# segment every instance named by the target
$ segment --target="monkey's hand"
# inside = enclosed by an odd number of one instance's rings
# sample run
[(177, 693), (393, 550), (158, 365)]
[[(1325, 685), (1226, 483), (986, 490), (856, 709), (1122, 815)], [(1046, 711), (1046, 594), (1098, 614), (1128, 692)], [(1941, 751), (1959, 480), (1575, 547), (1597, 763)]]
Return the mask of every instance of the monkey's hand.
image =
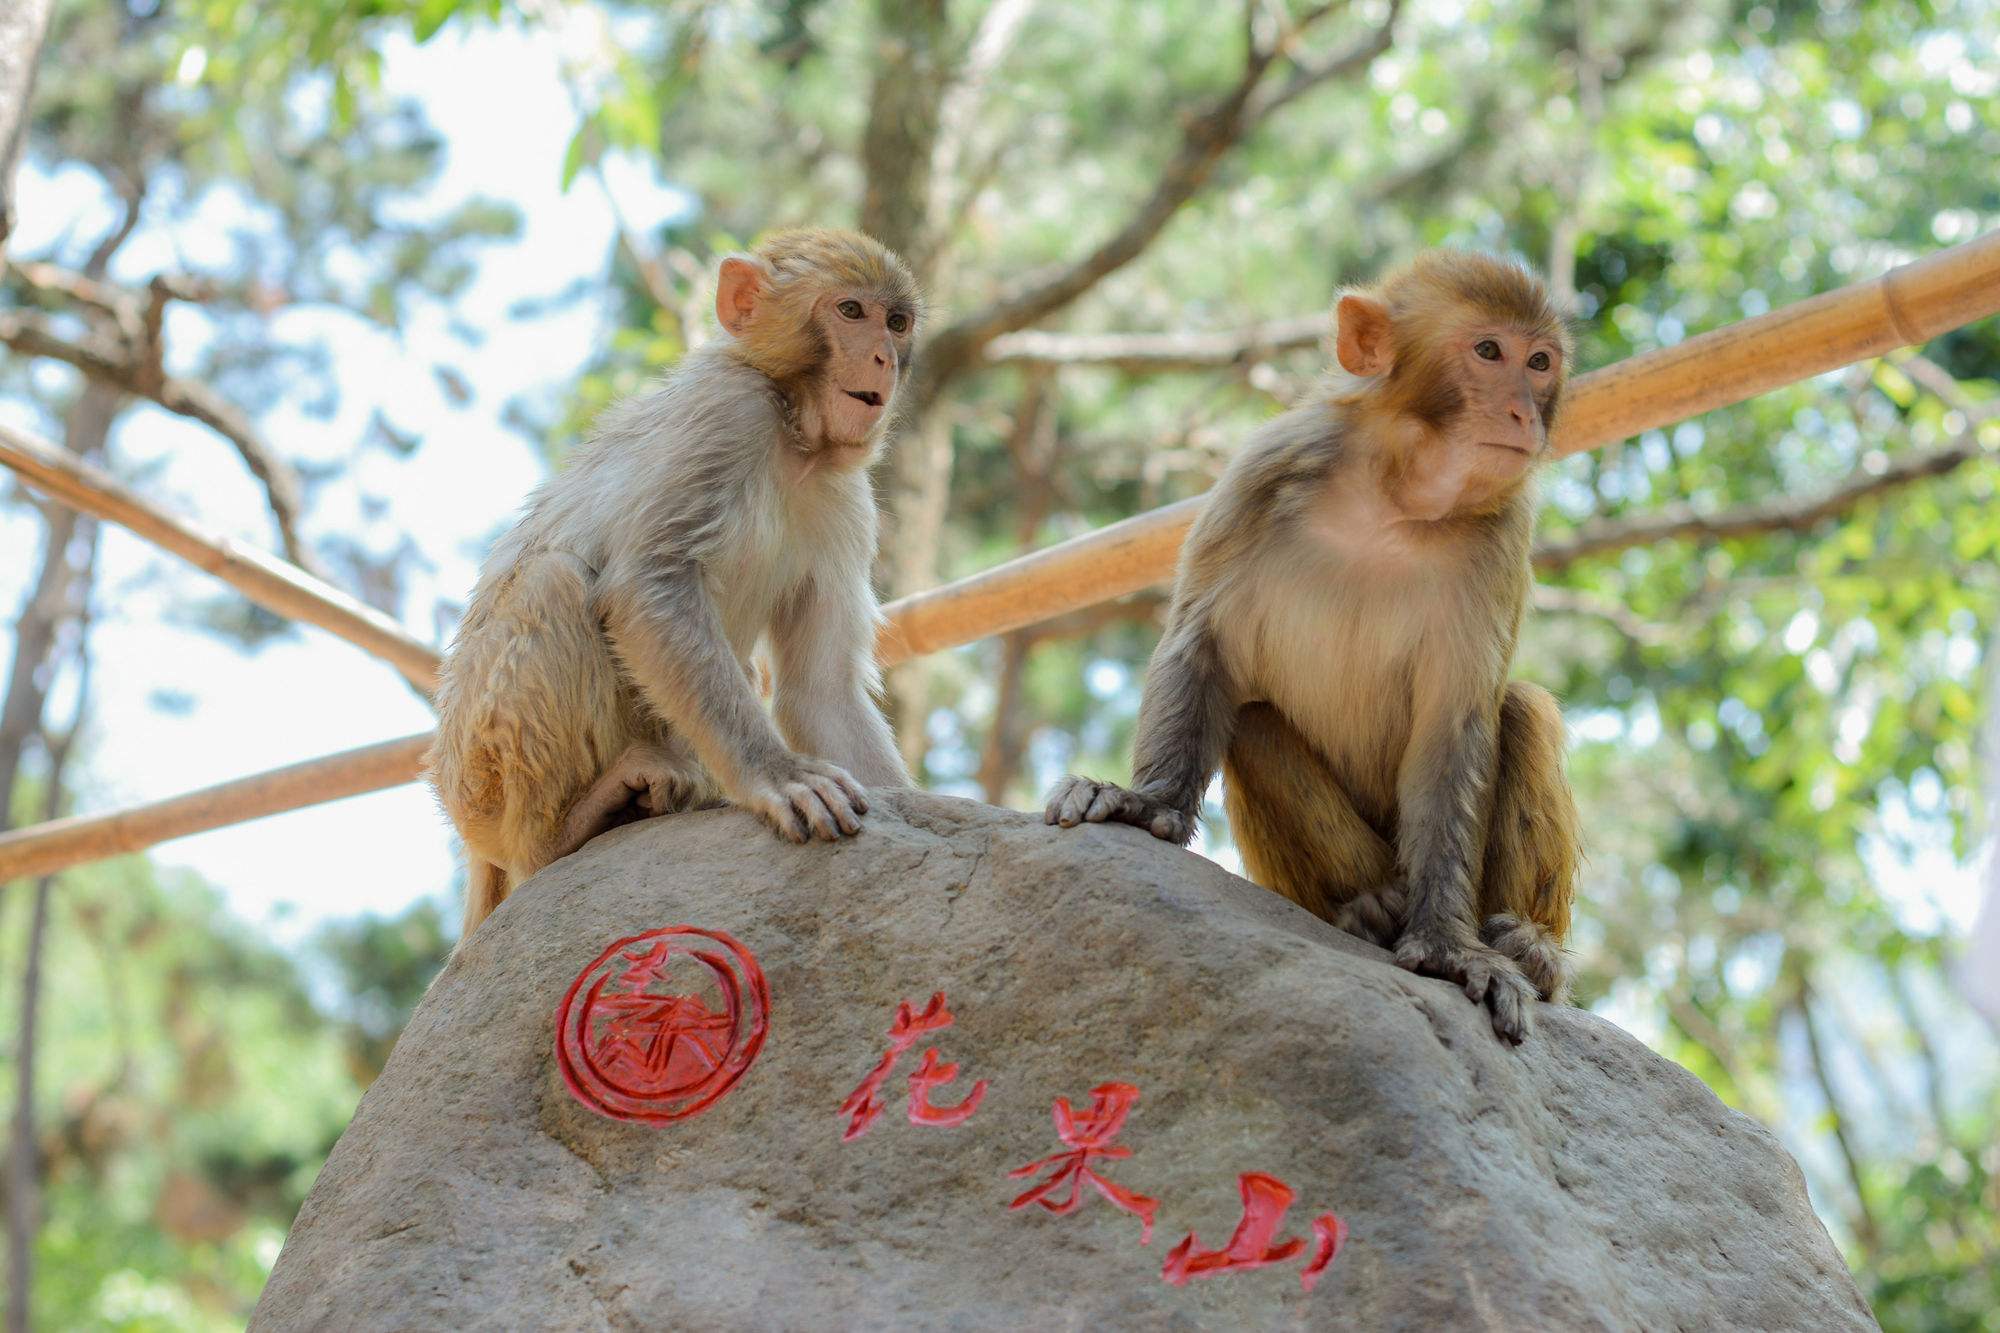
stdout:
[(1477, 940), (1456, 938), (1439, 931), (1413, 927), (1405, 932), (1394, 952), (1394, 963), (1407, 970), (1457, 982), (1471, 1001), (1489, 1008), (1495, 1033), (1511, 1043), (1519, 1044), (1532, 1028), (1529, 1005), (1536, 998), (1536, 989), (1513, 960)]
[(703, 786), (701, 774), (676, 761), (672, 753), (660, 746), (636, 745), (627, 750), (570, 809), (550, 860), (558, 859), (572, 853), (597, 836), (635, 818), (664, 815), (689, 808)]
[(865, 789), (844, 768), (810, 757), (791, 755), (754, 779), (748, 790), (736, 798), (736, 803), (757, 813), (782, 837), (799, 844), (814, 838), (831, 841), (860, 832), (862, 816), (869, 808)]
[(1050, 793), (1045, 808), (1045, 823), (1070, 828), (1084, 822), (1116, 821), (1143, 828), (1158, 838), (1185, 846), (1194, 832), (1188, 815), (1156, 799), (1112, 784), (1072, 775), (1058, 784)]

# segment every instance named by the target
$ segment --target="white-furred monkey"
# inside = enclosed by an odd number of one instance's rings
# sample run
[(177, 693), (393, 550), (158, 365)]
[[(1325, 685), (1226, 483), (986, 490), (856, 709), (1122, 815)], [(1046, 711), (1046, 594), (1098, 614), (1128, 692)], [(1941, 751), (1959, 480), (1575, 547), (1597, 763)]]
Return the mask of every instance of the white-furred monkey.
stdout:
[[(616, 823), (723, 799), (750, 809), (793, 842), (855, 834), (868, 807), (864, 785), (905, 785), (909, 781), (887, 724), (872, 699), (877, 606), (869, 583), (877, 516), (866, 468), (877, 452), (920, 317), (920, 294), (905, 263), (866, 235), (810, 229), (774, 235), (753, 253), (721, 262), (716, 306), (726, 337), (688, 355), (655, 390), (607, 411), (590, 444), (533, 495), (520, 522), (491, 551), (443, 669), (429, 776), (468, 850), (467, 934), (524, 878)], [(760, 704), (747, 663), (765, 635), (775, 663), (775, 725)]]
[(1548, 692), (1506, 679), (1531, 581), (1532, 468), (1545, 457), (1571, 354), (1567, 332), (1539, 281), (1521, 268), (1485, 256), (1429, 252), (1373, 289), (1345, 292), (1336, 307), (1338, 365), (1312, 401), (1265, 424), (1234, 459), (1183, 547), (1168, 625), (1150, 664), (1136, 738), (1132, 790), (1072, 776), (1050, 793), (1045, 818), (1063, 825), (1118, 819), (1182, 844), (1191, 836), (1206, 785), (1220, 763), (1230, 826), (1251, 877), (1352, 932), (1393, 947), (1400, 966), (1458, 981), (1505, 1038), (1519, 1042), (1530, 1027), (1528, 1001), (1559, 996), (1578, 855), (1578, 819), (1563, 768), (1564, 725)]

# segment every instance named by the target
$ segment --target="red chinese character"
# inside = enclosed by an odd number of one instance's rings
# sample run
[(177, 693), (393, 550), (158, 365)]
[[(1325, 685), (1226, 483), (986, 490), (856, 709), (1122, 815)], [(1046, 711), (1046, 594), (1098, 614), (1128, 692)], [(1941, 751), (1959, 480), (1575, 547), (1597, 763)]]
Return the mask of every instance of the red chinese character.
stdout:
[(1244, 1214), (1224, 1250), (1197, 1251), (1197, 1236), (1192, 1232), (1166, 1256), (1162, 1271), (1163, 1278), (1173, 1286), (1185, 1285), (1190, 1279), (1210, 1277), (1221, 1272), (1250, 1269), (1288, 1260), (1304, 1251), (1305, 1241), (1296, 1237), (1275, 1245), (1271, 1244), (1294, 1197), (1293, 1191), (1273, 1175), (1252, 1172), (1240, 1175), (1239, 1184)]
[(557, 1010), (555, 1053), (562, 1078), (580, 1103), (607, 1117), (661, 1125), (702, 1112), (729, 1091), (755, 1058), (767, 1032), (768, 988), (753, 955), (724, 933), (676, 925), (616, 942), (580, 973)]
[(1316, 1252), (1311, 1261), (1301, 1269), (1300, 1279), (1303, 1290), (1309, 1293), (1338, 1252), (1346, 1239), (1348, 1228), (1342, 1220), (1329, 1212), (1314, 1219), (1312, 1226), (1317, 1242)]
[(946, 1085), (956, 1078), (959, 1068), (958, 1063), (939, 1064), (936, 1048), (927, 1048), (920, 1068), (909, 1076), (909, 1093), (908, 1116), (912, 1124), (952, 1127), (964, 1124), (976, 1110), (988, 1086), (987, 1080), (978, 1080), (962, 1102), (954, 1106), (933, 1106), (929, 1100), (930, 1090)]
[[(1115, 1207), (1139, 1217), (1142, 1222), (1142, 1245), (1148, 1243), (1159, 1201), (1127, 1190), (1090, 1169), (1092, 1159), (1115, 1160), (1131, 1157), (1132, 1149), (1112, 1144), (1139, 1096), (1138, 1088), (1124, 1083), (1106, 1083), (1092, 1090), (1092, 1103), (1088, 1111), (1074, 1112), (1066, 1098), (1056, 1098), (1052, 1108), (1057, 1135), (1072, 1151), (1055, 1154), (1009, 1172), (1010, 1178), (1023, 1178), (1052, 1165), (1056, 1168), (1049, 1177), (1010, 1202), (1010, 1210), (1036, 1203), (1053, 1214), (1066, 1214), (1081, 1206), (1081, 1187), (1087, 1182)], [(1056, 1202), (1050, 1196), (1066, 1182), (1070, 1187), (1066, 1197)]]
[[(922, 1013), (915, 1013), (907, 1001), (900, 1003), (889, 1033), (890, 1047), (874, 1068), (840, 1106), (840, 1113), (851, 1117), (842, 1141), (854, 1140), (866, 1132), (885, 1108), (879, 1093), (900, 1056), (927, 1033), (950, 1027), (955, 1020), (947, 1008), (944, 992), (935, 993)], [(952, 1127), (964, 1124), (977, 1108), (988, 1086), (986, 1079), (977, 1081), (962, 1104), (942, 1108), (930, 1104), (929, 1092), (952, 1081), (958, 1073), (958, 1064), (938, 1065), (936, 1049), (927, 1049), (921, 1069), (910, 1076), (908, 1115), (912, 1124)]]

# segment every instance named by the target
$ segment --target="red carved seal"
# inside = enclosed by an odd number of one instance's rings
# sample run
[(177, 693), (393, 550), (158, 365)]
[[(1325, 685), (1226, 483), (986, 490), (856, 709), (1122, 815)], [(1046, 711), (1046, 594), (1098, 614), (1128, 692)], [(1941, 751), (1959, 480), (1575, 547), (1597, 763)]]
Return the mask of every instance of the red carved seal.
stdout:
[(726, 1094), (756, 1058), (767, 1032), (770, 999), (766, 980), (754, 956), (726, 933), (677, 924), (615, 942), (577, 976), (557, 1009), (555, 1051), (560, 1073), (573, 1096), (587, 1108), (614, 1119), (661, 1125), (701, 1113)]

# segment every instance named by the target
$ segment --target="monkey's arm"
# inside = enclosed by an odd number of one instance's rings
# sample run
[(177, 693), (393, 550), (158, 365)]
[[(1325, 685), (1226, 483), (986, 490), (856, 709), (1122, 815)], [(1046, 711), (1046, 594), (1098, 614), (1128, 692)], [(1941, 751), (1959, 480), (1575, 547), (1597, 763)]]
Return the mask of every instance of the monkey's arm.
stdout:
[(781, 834), (798, 842), (814, 836), (830, 840), (859, 831), (859, 815), (868, 809), (864, 791), (852, 777), (832, 763), (795, 754), (786, 745), (760, 704), (729, 643), (698, 564), (682, 562), (635, 567), (631, 563), (608, 571), (599, 602), (606, 632), (621, 667), (657, 715), (686, 737), (729, 800), (759, 813)]
[(1439, 698), (1418, 703), (1414, 737), (1398, 778), (1398, 863), (1407, 887), (1408, 916), (1394, 955), (1399, 967), (1457, 981), (1471, 1000), (1489, 1007), (1496, 1032), (1513, 1042), (1524, 1039), (1530, 1024), (1527, 1006), (1536, 993), (1516, 963), (1478, 940), (1476, 876), (1481, 863), (1497, 756), (1496, 716), (1493, 709)]
[(1131, 790), (1081, 777), (1068, 777), (1048, 796), (1044, 820), (1067, 827), (1110, 819), (1146, 828), (1157, 837), (1185, 845), (1193, 835), (1205, 789), (1228, 748), (1238, 700), (1210, 621), (1206, 598), (1179, 606), (1149, 665), (1135, 741), (1133, 786)]
[(769, 631), (776, 669), (775, 712), (779, 728), (796, 751), (837, 762), (869, 786), (908, 786), (910, 781), (888, 724), (871, 696), (878, 683), (872, 646), (877, 607), (865, 579), (815, 576), (775, 616)]

